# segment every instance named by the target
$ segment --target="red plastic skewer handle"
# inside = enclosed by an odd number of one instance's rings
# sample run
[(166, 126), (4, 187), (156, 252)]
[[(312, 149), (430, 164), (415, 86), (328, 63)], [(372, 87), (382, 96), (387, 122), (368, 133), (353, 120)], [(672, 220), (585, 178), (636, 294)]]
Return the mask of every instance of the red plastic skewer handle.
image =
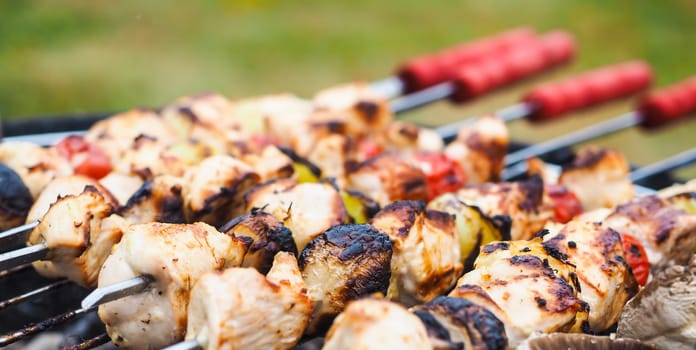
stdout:
[(650, 66), (642, 61), (630, 61), (594, 70), (562, 81), (545, 84), (533, 89), (523, 100), (534, 105), (534, 113), (528, 117), (533, 121), (545, 121), (569, 112), (611, 100), (637, 93), (649, 87), (652, 80), (652, 72)]
[(651, 93), (643, 98), (640, 103), (638, 109), (642, 118), (641, 126), (645, 128), (653, 128), (658, 127), (673, 121), (696, 111), (696, 76), (683, 80), (664, 89)]
[(518, 47), (526, 45), (536, 40), (534, 30), (529, 28), (517, 28), (490, 37), (486, 37), (472, 42), (461, 44), (438, 53), (417, 57), (409, 60), (399, 68), (397, 74), (404, 83), (408, 92), (420, 90), (449, 80), (449, 71), (453, 68), (469, 62), (475, 62), (484, 58), (497, 56)]
[(571, 35), (563, 31), (552, 31), (538, 38), (538, 40), (530, 44), (512, 49), (509, 53), (481, 60), (470, 65), (466, 65), (453, 71), (450, 77), (457, 86), (456, 92), (451, 97), (458, 102), (466, 101), (499, 87), (509, 84), (570, 60), (574, 53), (575, 45)]

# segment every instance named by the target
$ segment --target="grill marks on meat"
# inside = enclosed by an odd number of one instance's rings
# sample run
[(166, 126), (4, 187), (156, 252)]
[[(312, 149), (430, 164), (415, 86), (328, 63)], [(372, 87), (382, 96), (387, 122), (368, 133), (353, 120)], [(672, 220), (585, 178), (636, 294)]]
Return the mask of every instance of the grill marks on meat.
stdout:
[(467, 183), (476, 184), (498, 180), (503, 167), (503, 161), (506, 154), (509, 141), (508, 131), (503, 121), (494, 116), (485, 116), (480, 118), (470, 127), (461, 129), (455, 140), (445, 147), (445, 154), (452, 159), (457, 161), (463, 168), (467, 175)]
[(579, 297), (590, 305), (589, 324), (594, 332), (603, 332), (616, 323), (625, 303), (638, 292), (638, 284), (629, 267), (624, 263), (626, 260), (621, 241), (620, 235), (615, 231), (600, 224), (575, 220), (570, 222), (560, 230), (553, 230), (548, 234), (544, 236), (544, 245), (557, 250), (568, 257), (568, 261), (576, 266), (576, 274), (581, 287)]
[(613, 229), (620, 233), (627, 233), (638, 239), (645, 249), (653, 271), (662, 270), (671, 259), (678, 263), (685, 263), (691, 256), (696, 246), (696, 216), (691, 215), (680, 209), (676, 208), (667, 200), (652, 195), (639, 197), (619, 206), (604, 221), (604, 225)]
[(513, 182), (488, 183), (466, 187), (456, 192), (457, 198), (468, 205), (476, 206), (487, 215), (493, 217), (499, 215), (509, 216), (512, 222), (510, 231), (510, 235), (513, 240), (528, 239), (532, 237), (543, 228), (546, 223), (554, 217), (553, 208), (544, 191), (543, 182), (540, 177), (535, 175), (525, 181)]
[(300, 255), (299, 262), (303, 278), (308, 287), (309, 293), (315, 303), (315, 308), (307, 333), (312, 334), (326, 329), (335, 316), (344, 309), (348, 301), (375, 293), (386, 293), (389, 286), (393, 244), (387, 235), (381, 233), (369, 225), (348, 224), (332, 227), (309, 243)]
[(430, 302), (413, 308), (418, 316), (423, 320), (423, 314), (430, 315), (439, 326), (444, 328), (447, 333), (446, 337), (434, 337), (428, 328), (431, 343), (444, 343), (449, 348), (492, 350), (503, 350), (507, 348), (507, 338), (504, 325), (496, 316), (485, 308), (465, 299), (456, 297), (438, 297)]
[(388, 153), (375, 157), (371, 158), (358, 165), (348, 174), (348, 188), (357, 191), (368, 194), (383, 207), (397, 200), (425, 200), (427, 197), (427, 190), (426, 186), (425, 175), (422, 170), (415, 166), (399, 155), (394, 153)]
[(184, 223), (183, 202), (182, 194), (183, 180), (174, 176), (164, 175), (159, 175), (147, 181), (130, 197), (126, 203), (120, 210), (120, 214), (132, 223), (146, 223), (151, 222), (174, 223)]
[(99, 316), (106, 326), (107, 332), (114, 343), (123, 348), (160, 348), (174, 343), (183, 339), (187, 318), (186, 312), (191, 288), (204, 273), (240, 265), (247, 248), (244, 241), (219, 232), (207, 224), (199, 223), (187, 225), (181, 224), (148, 223), (131, 225), (124, 233), (121, 241), (113, 247), (111, 254), (106, 260), (99, 275), (99, 286), (102, 287), (139, 276), (147, 275), (154, 279), (149, 289), (141, 293), (104, 304), (99, 307)]
[(120, 240), (124, 224), (118, 216), (107, 218), (113, 211), (112, 205), (98, 191), (95, 187), (87, 186), (81, 194), (62, 197), (50, 207), (40, 224), (31, 232), (28, 243), (33, 245), (41, 243), (45, 243), (49, 250), (48, 258), (61, 273), (73, 281), (85, 287), (95, 287), (100, 268), (112, 246)]
[(486, 292), (499, 308), (490, 311), (495, 313), (501, 310), (507, 315), (499, 319), (504, 320), (510, 345), (515, 346), (534, 332), (580, 332), (588, 317), (589, 306), (578, 297), (580, 286), (575, 275), (575, 267), (550, 255), (542, 244), (541, 238), (528, 241), (513, 241), (506, 247), (497, 246), (494, 250), (483, 248), (474, 265), (474, 269), (459, 279), (453, 295), (478, 295), (469, 290), (456, 291), (462, 287), (468, 285), (476, 285)]
[(327, 334), (323, 350), (349, 350), (386, 349), (408, 349), (418, 350), (433, 349), (428, 339), (427, 331), (418, 317), (408, 311), (401, 305), (386, 300), (367, 298), (350, 303), (344, 312), (338, 316)]
[(346, 222), (347, 214), (342, 200), (338, 192), (330, 183), (302, 183), (298, 184), (292, 179), (281, 179), (264, 183), (255, 187), (246, 194), (246, 212), (250, 212), (255, 208), (259, 208), (273, 216), (291, 230), (298, 250), (301, 251), (307, 243), (329, 228)]
[(223, 226), (220, 231), (238, 237), (250, 238), (249, 249), (245, 256), (241, 266), (246, 267), (253, 267), (263, 274), (266, 274), (270, 269), (277, 253), (281, 252), (288, 252), (294, 256), (298, 256), (298, 250), (292, 236), (292, 232), (273, 216), (259, 210), (257, 210), (234, 219)]
[(188, 307), (187, 339), (201, 339), (203, 348), (210, 350), (225, 349), (292, 349), (300, 339), (309, 320), (312, 310), (312, 302), (308, 295), (294, 256), (288, 253), (281, 252), (276, 256), (271, 269), (266, 277), (253, 268), (230, 268), (222, 272), (207, 273), (197, 282), (191, 292), (191, 300)]
[(232, 218), (244, 212), (244, 196), (246, 192), (259, 182), (260, 178), (248, 165), (232, 157), (220, 155), (207, 158), (195, 167), (188, 169), (184, 176), (182, 194), (185, 203), (184, 214), (188, 222), (202, 221), (217, 227), (221, 226)]
[(578, 198), (586, 210), (591, 210), (605, 207), (612, 208), (631, 199), (634, 195), (633, 185), (628, 176), (630, 171), (628, 163), (622, 154), (614, 150), (591, 147), (587, 147), (580, 150), (572, 164), (564, 168), (559, 178), (558, 182), (572, 191)]
[(394, 256), (391, 264), (392, 274), (389, 289), (387, 296), (406, 305), (411, 305), (431, 300), (449, 289), (460, 275), (463, 269), (460, 259), (460, 251), (456, 232), (454, 216), (434, 210), (427, 210), (423, 202), (415, 201), (400, 201), (387, 206), (375, 215), (370, 224), (382, 232), (386, 233), (394, 242)]

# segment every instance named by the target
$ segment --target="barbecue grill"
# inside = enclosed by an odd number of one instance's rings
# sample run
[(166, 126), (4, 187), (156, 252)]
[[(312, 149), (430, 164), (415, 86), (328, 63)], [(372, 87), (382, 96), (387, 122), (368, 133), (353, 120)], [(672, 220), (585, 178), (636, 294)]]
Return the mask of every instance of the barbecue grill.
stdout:
[[(64, 280), (58, 281), (46, 287), (46, 279), (40, 276), (28, 265), (22, 265), (0, 273), (0, 305), (0, 313), (6, 308), (12, 307), (14, 311), (13, 316), (0, 319), (0, 333), (14, 337), (19, 335), (10, 333), (37, 319), (46, 319), (21, 332), (34, 333), (50, 328), (64, 336), (63, 344), (76, 349), (92, 348), (96, 346), (112, 347), (104, 333), (104, 327), (91, 308), (85, 309), (77, 309), (80, 302), (90, 291)], [(386, 91), (385, 96), (392, 97), (406, 91), (432, 86), (416, 96), (417, 102), (407, 99), (396, 100), (392, 106), (397, 112), (404, 111), (426, 102), (454, 95), (454, 97), (464, 101), (507, 82), (503, 80), (496, 82), (463, 88), (451, 82), (440, 83), (430, 82), (424, 86), (414, 87), (414, 78), (406, 73), (401, 74), (407, 77), (404, 85), (393, 78), (386, 79), (375, 84), (378, 90)], [(42, 143), (63, 136), (62, 132), (86, 129), (110, 113), (98, 113), (54, 118), (37, 118), (37, 120), (4, 123), (2, 128), (5, 137), (31, 141)], [(641, 185), (648, 189), (659, 189), (678, 181), (670, 172), (671, 166), (656, 166), (652, 169), (646, 169), (644, 173), (635, 173), (632, 177)], [(574, 155), (568, 144), (562, 144), (549, 150), (542, 155), (543, 161), (561, 166), (572, 161)], [(510, 120), (531, 114), (537, 107), (526, 102), (505, 111), (512, 111)], [(316, 348), (322, 339), (306, 339), (297, 348), (307, 349)], [(511, 152), (529, 148), (528, 144), (513, 142), (510, 147)], [(542, 68), (543, 64), (521, 72), (517, 78), (522, 78)], [(695, 157), (692, 153), (681, 155), (682, 160), (679, 165), (687, 164)], [(683, 114), (693, 109), (693, 105), (682, 110), (663, 112), (670, 115)], [(633, 93), (635, 89), (600, 99), (596, 102)], [(19, 300), (13, 297), (31, 290), (38, 295), (21, 296)], [(460, 81), (467, 81), (465, 77), (470, 76), (471, 71), (462, 70)], [(81, 315), (74, 321), (63, 324), (63, 321)], [(582, 103), (569, 109), (583, 107)], [(543, 116), (550, 117), (553, 113), (549, 112)], [(448, 135), (441, 129), (448, 139), (454, 135)]]

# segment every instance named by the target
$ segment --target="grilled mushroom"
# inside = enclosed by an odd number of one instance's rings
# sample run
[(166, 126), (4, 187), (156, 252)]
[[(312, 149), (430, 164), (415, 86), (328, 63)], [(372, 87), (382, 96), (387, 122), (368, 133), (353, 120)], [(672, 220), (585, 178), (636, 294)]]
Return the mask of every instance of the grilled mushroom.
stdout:
[(300, 255), (299, 265), (310, 295), (316, 304), (307, 334), (312, 334), (326, 328), (337, 314), (342, 311), (348, 302), (373, 293), (386, 293), (389, 284), (393, 245), (389, 237), (379, 232), (369, 225), (350, 224), (334, 226), (310, 242)]
[(463, 269), (460, 259), (460, 252), (455, 229), (455, 217), (449, 214), (433, 210), (427, 210), (423, 202), (415, 201), (400, 201), (389, 205), (380, 211), (370, 222), (372, 226), (385, 233), (394, 241), (394, 256), (392, 260), (392, 276), (387, 297), (409, 306), (431, 300), (449, 289), (456, 281)]
[(0, 162), (0, 230), (4, 230), (18, 226), (23, 223), (33, 203), (33, 198), (29, 190), (23, 182), (20, 176), (13, 170)]
[(220, 233), (210, 226), (202, 223), (188, 225), (178, 224), (149, 223), (131, 225), (124, 233), (121, 241), (115, 245), (105, 262), (99, 275), (99, 286), (103, 287), (139, 276), (151, 276), (153, 281), (148, 289), (141, 293), (123, 298), (99, 306), (99, 316), (106, 326), (107, 332), (113, 342), (120, 347), (129, 349), (154, 348), (161, 348), (183, 339), (187, 321), (187, 309), (191, 288), (204, 273), (240, 265), (247, 248), (242, 240)]
[(356, 350), (379, 349), (409, 349), (420, 350), (433, 349), (428, 339), (427, 332), (422, 322), (414, 315), (398, 304), (382, 299), (367, 298), (350, 303), (345, 310), (336, 318), (325, 339), (324, 350)]
[(692, 255), (690, 262), (686, 265), (673, 265), (660, 272), (626, 305), (619, 321), (617, 333), (620, 337), (638, 339), (647, 343), (655, 344), (660, 349), (668, 349), (681, 350), (694, 349), (696, 341), (696, 255)]
[(275, 256), (280, 252), (288, 252), (295, 256), (299, 255), (291, 231), (273, 216), (260, 210), (253, 210), (251, 213), (243, 215), (232, 220), (223, 226), (219, 231), (238, 237), (247, 237), (251, 239), (248, 252), (245, 256), (241, 266), (246, 267), (253, 267), (263, 274), (266, 274), (270, 269), (273, 263)]
[(300, 339), (311, 315), (312, 304), (301, 276), (294, 255), (282, 252), (275, 257), (272, 268), (266, 277), (252, 268), (230, 268), (222, 272), (215, 272), (204, 274), (192, 289), (188, 310), (188, 322), (186, 339), (198, 339), (205, 350), (230, 349), (292, 349)]

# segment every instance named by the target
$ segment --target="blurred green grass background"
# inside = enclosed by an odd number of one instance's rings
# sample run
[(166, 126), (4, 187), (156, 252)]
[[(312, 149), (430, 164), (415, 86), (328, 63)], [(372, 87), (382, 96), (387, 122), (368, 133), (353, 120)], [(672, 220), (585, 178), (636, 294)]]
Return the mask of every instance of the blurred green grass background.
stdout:
[[(515, 102), (533, 84), (593, 67), (639, 57), (652, 64), (657, 76), (656, 87), (696, 74), (696, 1), (504, 1), (500, 0), (440, 1), (391, 0), (387, 1), (285, 1), (263, 0), (182, 2), (162, 1), (8, 1), (0, 2), (0, 115), (7, 119), (71, 112), (120, 110), (136, 106), (159, 106), (183, 95), (204, 91), (217, 91), (233, 98), (289, 91), (307, 97), (323, 87), (356, 79), (375, 80), (392, 73), (397, 63), (411, 56), (521, 25), (531, 26), (541, 31), (562, 27), (576, 35), (580, 54), (571, 65), (457, 108), (444, 102), (407, 114), (406, 118), (433, 125), (484, 113)], [(645, 164), (696, 145), (696, 122), (682, 123), (658, 133), (645, 134), (633, 129), (595, 142), (622, 150), (635, 164)], [(556, 123), (535, 127), (518, 121), (510, 127), (515, 140), (540, 141), (631, 109), (631, 100), (575, 114)], [(681, 176), (696, 177), (696, 169), (684, 171)]]

